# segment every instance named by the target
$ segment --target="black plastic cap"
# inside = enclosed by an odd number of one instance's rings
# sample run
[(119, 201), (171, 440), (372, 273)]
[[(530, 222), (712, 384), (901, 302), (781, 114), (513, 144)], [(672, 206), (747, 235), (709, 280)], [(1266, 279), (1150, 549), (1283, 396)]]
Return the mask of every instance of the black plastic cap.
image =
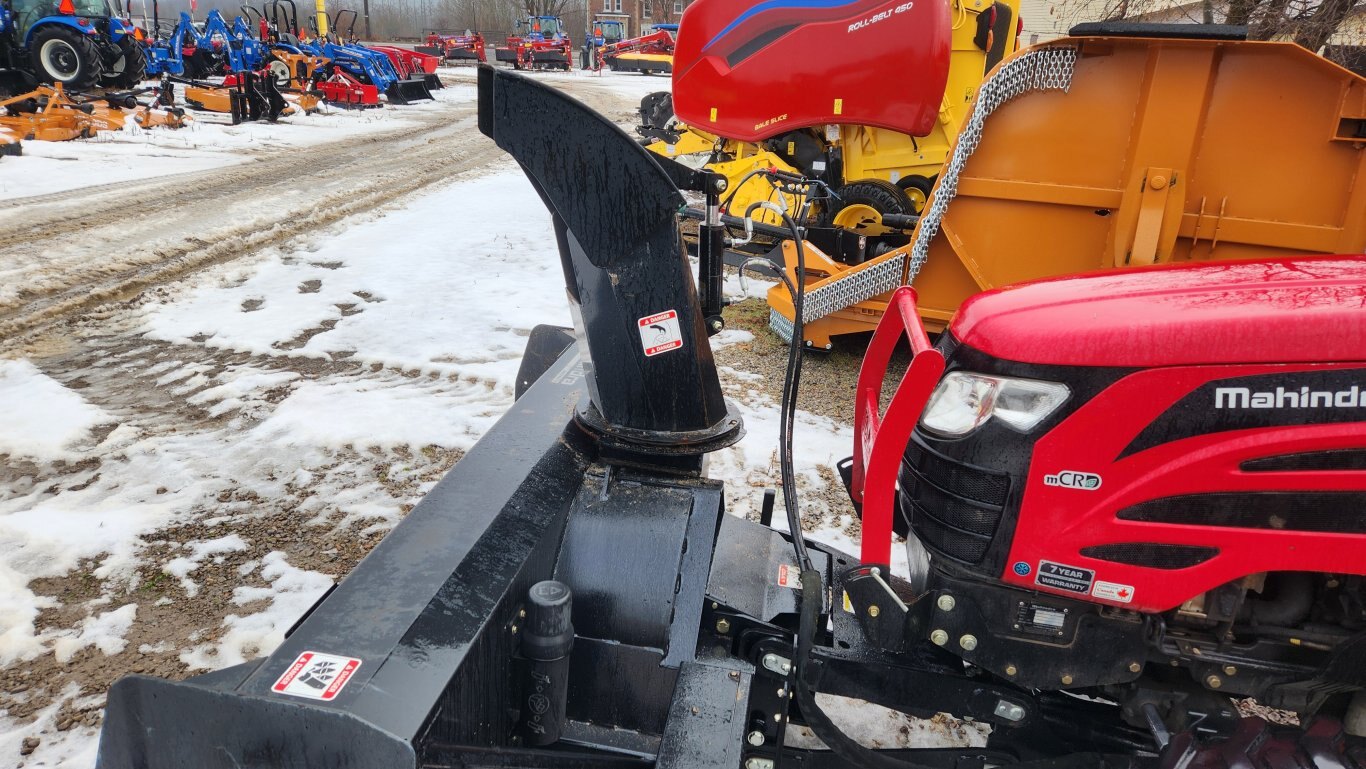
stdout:
[(572, 607), (572, 592), (568, 586), (558, 581), (548, 580), (534, 584), (528, 592), (526, 621), (523, 636), (523, 654), (528, 658), (545, 661), (558, 659), (568, 655), (572, 644), (574, 633), (571, 619)]

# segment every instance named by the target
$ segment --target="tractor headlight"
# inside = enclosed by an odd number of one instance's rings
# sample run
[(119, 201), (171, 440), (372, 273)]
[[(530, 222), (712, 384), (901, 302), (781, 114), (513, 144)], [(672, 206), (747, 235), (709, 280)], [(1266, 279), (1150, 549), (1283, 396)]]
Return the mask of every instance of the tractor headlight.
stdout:
[(921, 426), (935, 433), (952, 437), (966, 435), (994, 417), (1023, 432), (1029, 431), (1066, 401), (1070, 390), (1060, 383), (994, 376), (958, 371), (945, 375), (932, 394), (921, 420)]

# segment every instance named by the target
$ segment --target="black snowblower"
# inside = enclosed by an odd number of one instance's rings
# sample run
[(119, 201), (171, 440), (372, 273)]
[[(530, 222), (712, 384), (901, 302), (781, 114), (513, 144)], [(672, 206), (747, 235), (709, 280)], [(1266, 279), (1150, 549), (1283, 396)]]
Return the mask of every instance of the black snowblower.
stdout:
[[(1095, 660), (1109, 676), (1119, 653), (1122, 675), (1138, 681), (1145, 666), (1144, 616), (1115, 604), (1098, 606), (1045, 586), (1078, 583), (1085, 575), (1059, 571), (1025, 598), (1029, 612), (979, 618), (977, 591), (1005, 587), (960, 571), (958, 584), (920, 593), (877, 563), (774, 529), (771, 495), (759, 522), (726, 515), (722, 484), (705, 476), (705, 455), (741, 439), (743, 421), (722, 394), (707, 337), (720, 327), (721, 179), (649, 154), (608, 120), (559, 92), (519, 75), (483, 67), (479, 74), (479, 128), (518, 161), (551, 213), (576, 329), (537, 328), (531, 337), (512, 408), (362, 563), (307, 614), (269, 657), (177, 683), (134, 675), (111, 687), (99, 752), (100, 769), (406, 769), (448, 767), (567, 769), (873, 769), (1094, 768), (1359, 767), (1360, 748), (1329, 718), (1278, 731), (1257, 719), (1220, 718), (1194, 697), (1190, 707), (1234, 728), (1213, 736), (1199, 722), (1175, 731), (1163, 717), (1175, 705), (1156, 696), (1128, 712), (1089, 678), (1076, 693), (1010, 680), (1011, 671), (964, 663), (969, 650), (1024, 649), (1023, 672), (1060, 671), (1048, 661), (1055, 646), (1071, 652), (1070, 664)], [(871, 749), (849, 738), (822, 709), (817, 692), (857, 698), (926, 718), (942, 711), (992, 725), (988, 745), (980, 748)], [(928, 343), (906, 288), (885, 324), (912, 339), (914, 362), (885, 419), (913, 426), (941, 372), (983, 352)], [(801, 351), (790, 351), (780, 449), (788, 530), (799, 530), (790, 438)], [(701, 236), (701, 292), (696, 289), (679, 231), (682, 191), (702, 193), (710, 211)], [(888, 501), (908, 443), (901, 442), (858, 468), (866, 518), (875, 497)], [(1181, 665), (1154, 656), (1151, 692), (1184, 692)], [(996, 637), (997, 620), (1050, 627), (1039, 644)], [(830, 750), (789, 745), (789, 724), (807, 724)], [(1361, 672), (1339, 656), (1335, 691), (1351, 693)], [(975, 627), (934, 624), (955, 598)], [(972, 472), (939, 461), (951, 485), (971, 490)], [(1094, 395), (1098, 386), (1074, 390), (1073, 407)], [(955, 628), (952, 645), (935, 641), (940, 626)], [(1077, 290), (1125, 293), (1123, 282)]]

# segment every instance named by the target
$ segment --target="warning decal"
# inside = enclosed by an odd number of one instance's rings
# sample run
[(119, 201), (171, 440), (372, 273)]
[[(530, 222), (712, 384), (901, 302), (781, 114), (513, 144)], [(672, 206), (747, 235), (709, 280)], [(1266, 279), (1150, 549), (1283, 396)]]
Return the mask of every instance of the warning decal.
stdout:
[(361, 664), (359, 659), (308, 651), (301, 654), (272, 687), (272, 692), (326, 701), (334, 700)]
[(782, 587), (800, 589), (800, 582), (798, 568), (786, 564), (780, 564), (778, 571), (778, 575), (777, 584)]
[(1048, 561), (1040, 561), (1035, 580), (1036, 584), (1055, 589), (1078, 593), (1085, 595), (1090, 592), (1095, 573), (1091, 570), (1068, 566)]
[(682, 337), (677, 314), (675, 310), (666, 311), (639, 319), (638, 324), (643, 349), (646, 356), (652, 356), (683, 347)]

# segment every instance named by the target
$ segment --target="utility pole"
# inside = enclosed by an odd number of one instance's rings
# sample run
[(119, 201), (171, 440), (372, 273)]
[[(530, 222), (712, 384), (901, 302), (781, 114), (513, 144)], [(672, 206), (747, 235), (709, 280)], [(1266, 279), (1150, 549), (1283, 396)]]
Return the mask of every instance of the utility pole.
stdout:
[(368, 43), (374, 41), (371, 30), (369, 7), (369, 0), (364, 0), (363, 6), (365, 39)]

